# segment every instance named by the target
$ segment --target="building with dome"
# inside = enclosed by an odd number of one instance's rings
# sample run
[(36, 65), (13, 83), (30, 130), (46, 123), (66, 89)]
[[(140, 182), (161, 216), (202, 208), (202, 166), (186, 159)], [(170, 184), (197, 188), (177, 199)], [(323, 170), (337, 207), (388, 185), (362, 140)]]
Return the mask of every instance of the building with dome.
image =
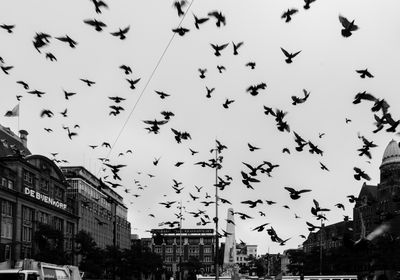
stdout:
[(361, 189), (353, 211), (353, 221), (354, 239), (358, 239), (362, 236), (367, 235), (375, 229), (379, 224), (386, 223), (390, 225), (389, 232), (394, 236), (400, 236), (400, 150), (399, 143), (392, 139), (385, 149), (380, 167), (380, 182), (377, 186), (364, 183)]

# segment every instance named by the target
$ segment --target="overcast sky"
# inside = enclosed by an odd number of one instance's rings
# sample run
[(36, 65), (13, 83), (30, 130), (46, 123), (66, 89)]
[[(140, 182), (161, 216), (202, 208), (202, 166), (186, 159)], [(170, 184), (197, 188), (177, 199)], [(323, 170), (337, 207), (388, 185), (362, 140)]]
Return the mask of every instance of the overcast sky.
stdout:
[[(0, 70), (1, 99), (0, 110), (2, 116), (17, 104), (16, 95), (22, 95), (20, 106), (20, 128), (29, 131), (28, 144), (31, 152), (52, 157), (50, 153), (59, 152), (57, 159), (67, 159), (70, 165), (83, 165), (97, 176), (104, 176), (99, 158), (108, 156), (110, 150), (100, 146), (93, 150), (87, 145), (100, 145), (104, 142), (114, 143), (122, 131), (110, 155), (111, 164), (128, 164), (120, 172), (124, 186), (117, 189), (128, 206), (132, 232), (143, 238), (150, 235), (145, 231), (157, 227), (159, 223), (176, 220), (176, 204), (168, 210), (158, 202), (181, 200), (187, 211), (206, 210), (211, 218), (215, 215), (215, 204), (205, 208), (199, 201), (204, 201), (206, 193), (214, 195), (215, 172), (194, 163), (212, 158), (216, 138), (225, 145), (223, 167), (218, 174), (232, 176), (234, 181), (219, 194), (233, 203), (220, 205), (220, 227), (226, 229), (225, 220), (229, 206), (254, 218), (243, 221), (236, 216), (236, 238), (258, 246), (259, 253), (277, 252), (296, 247), (304, 241), (299, 235), (308, 233), (306, 221), (318, 224), (310, 212), (313, 198), (332, 210), (327, 215), (327, 225), (341, 221), (344, 215), (352, 216), (352, 206), (345, 196), (358, 194), (363, 182), (353, 179), (353, 167), (360, 167), (372, 177), (370, 184), (379, 184), (379, 167), (384, 149), (391, 139), (398, 140), (398, 136), (384, 131), (374, 134), (374, 120), (370, 102), (351, 104), (356, 93), (366, 91), (388, 102), (394, 119), (398, 118), (399, 105), (400, 19), (397, 15), (400, 5), (396, 0), (379, 1), (365, 0), (317, 0), (309, 10), (304, 10), (302, 1), (240, 0), (195, 0), (181, 25), (191, 30), (182, 37), (175, 35), (146, 90), (143, 90), (173, 34), (172, 29), (177, 27), (182, 19), (170, 0), (131, 0), (107, 1), (109, 8), (96, 15), (92, 1), (70, 0), (3, 1), (0, 10), (0, 24), (16, 24), (12, 34), (0, 28), (0, 55), (4, 61), (3, 66), (14, 66), (7, 75)], [(281, 165), (271, 173), (272, 178), (260, 173), (252, 191), (241, 182), (241, 171), (249, 172), (242, 162), (257, 166), (265, 160)], [(289, 112), (285, 118), (291, 128), (291, 133), (278, 131), (273, 117), (264, 115), (263, 105)], [(305, 151), (296, 153), (293, 130), (325, 151), (322, 157)], [(195, 30), (192, 12), (202, 18), (215, 9), (226, 16), (226, 26), (217, 28), (214, 17)], [(176, 115), (166, 124), (161, 126), (159, 134), (148, 133), (143, 120), (162, 120), (162, 110), (172, 111)], [(270, 223), (282, 239), (291, 238), (284, 247), (272, 242), (266, 232), (251, 231), (257, 224)], [(359, 157), (357, 151), (362, 145), (357, 132), (379, 145), (372, 150), (372, 159), (369, 164), (366, 157)], [(339, 14), (355, 22), (360, 28), (347, 38), (342, 37)], [(53, 36), (48, 46), (42, 48), (40, 54), (33, 46), (34, 35), (40, 31)], [(109, 116), (111, 101), (108, 96), (119, 96), (127, 99), (119, 104), (126, 109), (116, 116)], [(178, 145), (170, 128), (191, 133), (191, 138)], [(292, 201), (284, 187), (313, 190)], [(94, 28), (84, 23), (85, 19), (97, 19), (107, 24), (103, 32), (96, 32)], [(41, 99), (26, 92), (17, 80), (28, 82), (30, 89), (47, 92)], [(303, 88), (311, 92), (307, 102), (293, 106), (291, 96), (303, 96)], [(195, 228), (199, 220), (184, 212), (183, 228)], [(256, 96), (251, 96), (245, 89), (263, 82), (268, 86)], [(0, 117), (1, 124), (18, 131), (17, 118)], [(282, 12), (293, 7), (299, 10), (288, 24), (281, 18)], [(219, 58), (215, 56), (210, 44), (230, 43)], [(302, 51), (290, 64), (286, 63), (281, 47), (291, 52)], [(78, 43), (74, 49), (53, 37), (68, 35)], [(109, 34), (130, 25), (126, 40), (121, 40)], [(262, 199), (264, 203), (251, 210), (240, 201)], [(354, 70), (367, 69), (376, 77), (363, 79)], [(173, 179), (182, 183), (183, 191), (179, 195), (172, 189)], [(232, 42), (244, 42), (237, 56), (233, 55)], [(79, 135), (70, 140), (62, 125), (68, 126)], [(141, 79), (134, 90), (130, 89), (126, 78)], [(41, 109), (49, 109), (55, 114), (52, 118), (40, 117)], [(132, 67), (132, 74), (127, 75), (118, 67), (123, 64)], [(206, 79), (200, 79), (198, 68), (207, 68)], [(167, 99), (160, 99), (155, 90), (171, 94)], [(236, 100), (226, 109), (221, 106), (227, 98)], [(97, 82), (90, 88), (79, 80), (87, 79)], [(57, 62), (44, 58), (47, 51), (55, 55)], [(244, 65), (249, 61), (257, 62), (254, 71)], [(66, 101), (63, 90), (77, 93)], [(206, 87), (215, 89), (210, 98), (206, 98)], [(220, 75), (216, 65), (224, 65), (227, 69)], [(339, 202), (345, 205), (345, 211), (333, 206)], [(261, 149), (249, 152), (248, 143)], [(194, 203), (189, 193), (202, 197)], [(270, 207), (264, 201), (268, 199), (278, 202)], [(117, 155), (131, 148), (134, 154)], [(330, 171), (321, 170), (319, 162), (325, 164)], [(68, 118), (58, 113), (68, 108)], [(133, 180), (138, 180), (144, 189), (140, 190)], [(200, 152), (192, 157), (189, 148)], [(193, 185), (204, 187), (199, 194)], [(158, 166), (153, 165), (154, 158), (160, 158)], [(286, 146), (292, 154), (281, 152)], [(179, 167), (174, 166), (177, 161), (185, 162)], [(54, 131), (48, 134), (43, 128), (50, 128)], [(266, 217), (261, 217), (258, 211), (266, 212)], [(215, 228), (211, 222), (205, 228)], [(346, 125), (345, 118), (353, 120)]]

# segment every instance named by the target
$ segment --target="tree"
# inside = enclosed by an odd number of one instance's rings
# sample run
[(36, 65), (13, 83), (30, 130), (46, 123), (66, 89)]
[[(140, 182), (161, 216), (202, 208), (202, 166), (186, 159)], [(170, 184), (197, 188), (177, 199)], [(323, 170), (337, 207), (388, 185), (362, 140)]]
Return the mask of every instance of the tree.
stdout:
[(105, 264), (104, 255), (104, 251), (98, 247), (96, 243), (92, 237), (89, 232), (83, 231), (78, 232), (75, 237), (75, 241), (77, 245), (77, 253), (81, 259), (79, 265), (79, 270), (84, 271), (88, 278), (101, 278), (104, 273), (104, 262)]
[(64, 236), (62, 232), (53, 228), (49, 225), (45, 224), (39, 224), (38, 230), (34, 233), (34, 240), (37, 247), (37, 251), (34, 255), (35, 260), (46, 262), (58, 264), (63, 264), (67, 263), (67, 259), (64, 250)]

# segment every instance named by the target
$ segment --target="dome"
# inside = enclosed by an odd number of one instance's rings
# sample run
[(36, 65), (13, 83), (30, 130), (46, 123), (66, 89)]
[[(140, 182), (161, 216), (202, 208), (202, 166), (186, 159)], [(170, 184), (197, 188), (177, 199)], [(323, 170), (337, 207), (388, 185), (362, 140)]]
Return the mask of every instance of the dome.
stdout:
[(385, 150), (383, 155), (382, 162), (381, 166), (388, 164), (395, 163), (400, 163), (400, 149), (399, 145), (395, 140), (391, 140), (387, 146)]

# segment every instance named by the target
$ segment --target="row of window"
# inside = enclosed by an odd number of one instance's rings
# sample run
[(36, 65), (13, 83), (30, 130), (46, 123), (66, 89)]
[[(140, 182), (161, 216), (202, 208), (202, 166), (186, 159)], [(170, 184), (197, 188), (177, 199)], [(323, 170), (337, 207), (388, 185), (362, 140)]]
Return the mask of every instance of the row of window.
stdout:
[(13, 189), (14, 189), (14, 181), (6, 178), (4, 177), (0, 177), (0, 186), (4, 188)]
[(32, 188), (36, 189), (37, 181), (39, 182), (39, 188), (38, 190), (42, 193), (49, 195), (54, 195), (55, 198), (59, 200), (64, 201), (65, 193), (64, 189), (55, 185), (53, 188), (51, 188), (49, 180), (43, 178), (37, 179), (36, 180), (35, 174), (29, 171), (25, 170), (24, 170), (23, 174), (24, 178), (24, 184)]

